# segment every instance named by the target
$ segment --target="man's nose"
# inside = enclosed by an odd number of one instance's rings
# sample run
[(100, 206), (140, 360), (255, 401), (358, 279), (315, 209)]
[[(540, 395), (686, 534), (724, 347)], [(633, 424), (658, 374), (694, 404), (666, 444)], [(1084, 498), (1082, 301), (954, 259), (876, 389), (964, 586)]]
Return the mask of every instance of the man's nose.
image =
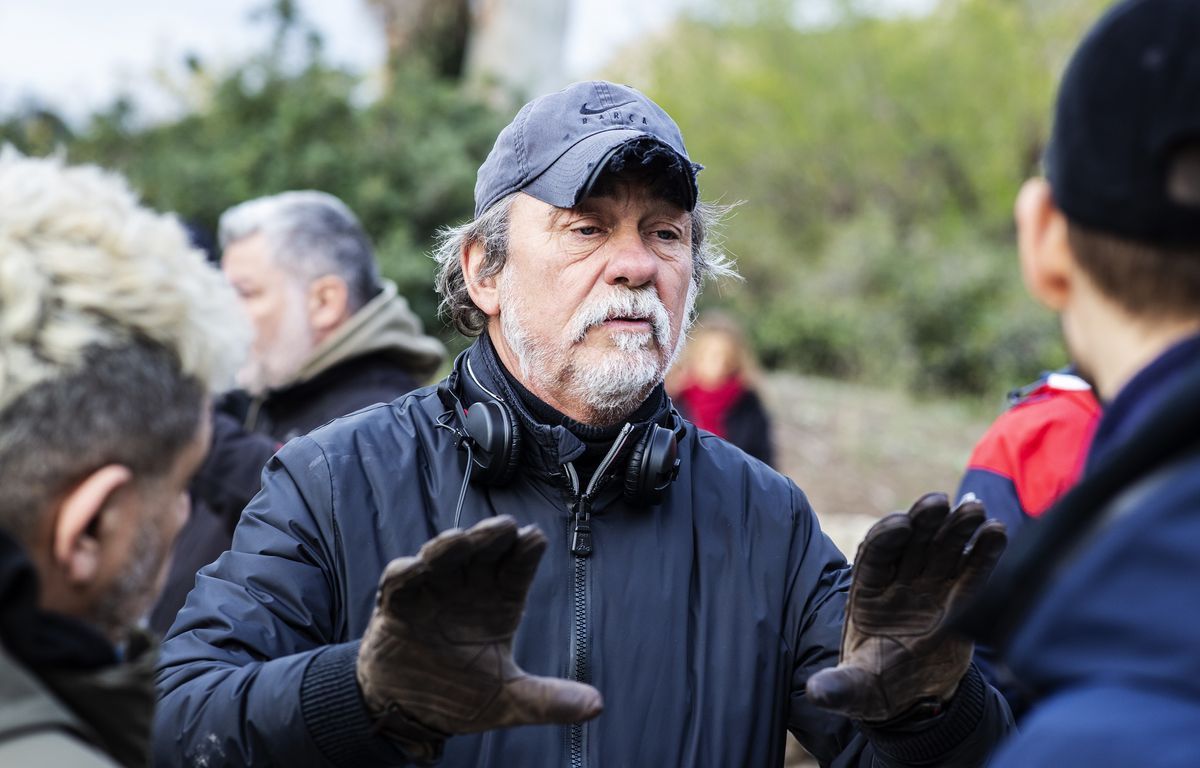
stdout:
[(605, 271), (606, 282), (610, 284), (621, 284), (634, 288), (653, 283), (658, 270), (658, 257), (645, 241), (638, 231), (620, 230), (613, 235), (608, 244), (610, 252)]

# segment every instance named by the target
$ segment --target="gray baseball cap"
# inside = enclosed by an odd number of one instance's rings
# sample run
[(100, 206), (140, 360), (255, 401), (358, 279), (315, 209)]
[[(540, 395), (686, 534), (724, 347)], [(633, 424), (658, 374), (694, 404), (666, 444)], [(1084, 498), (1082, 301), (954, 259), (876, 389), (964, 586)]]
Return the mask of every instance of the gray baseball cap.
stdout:
[(501, 198), (519, 190), (560, 209), (574, 207), (582, 200), (618, 149), (636, 141), (659, 145), (675, 156), (685, 208), (692, 211), (698, 198), (695, 175), (702, 167), (689, 160), (679, 128), (664, 110), (640, 92), (628, 86), (602, 81), (577, 82), (562, 90), (538, 98), (525, 105), (499, 135), (489, 155), (479, 169), (475, 189), (475, 216), (479, 216)]

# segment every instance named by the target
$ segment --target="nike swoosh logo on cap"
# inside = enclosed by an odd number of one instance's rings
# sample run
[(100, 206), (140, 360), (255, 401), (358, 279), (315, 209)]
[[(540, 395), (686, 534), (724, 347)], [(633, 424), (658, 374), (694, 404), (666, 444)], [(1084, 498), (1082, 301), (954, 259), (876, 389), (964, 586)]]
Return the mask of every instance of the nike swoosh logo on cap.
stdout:
[(580, 107), (580, 115), (596, 115), (601, 114), (611, 109), (615, 109), (626, 104), (634, 103), (635, 100), (627, 100), (626, 102), (622, 102), (608, 107), (602, 107), (598, 109), (591, 109), (586, 102)]

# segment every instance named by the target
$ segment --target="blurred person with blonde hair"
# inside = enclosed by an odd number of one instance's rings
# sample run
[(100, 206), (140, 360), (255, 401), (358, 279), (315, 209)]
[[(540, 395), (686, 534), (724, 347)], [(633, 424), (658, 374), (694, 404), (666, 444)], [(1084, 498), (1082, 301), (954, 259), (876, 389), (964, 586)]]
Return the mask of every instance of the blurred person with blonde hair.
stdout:
[(248, 340), (232, 289), (189, 243), (179, 222), (141, 207), (123, 179), (94, 167), (68, 167), (60, 159), (32, 159), (6, 148), (0, 151), (0, 488), (0, 766), (146, 765), (154, 700), (153, 651), (136, 624), (153, 597), (173, 539), (188, 514), (187, 483), (208, 449), (209, 393), (229, 385)]
[(694, 329), (677, 365), (668, 380), (668, 387), (680, 412), (698, 427), (725, 439), (770, 466), (774, 459), (769, 416), (757, 392), (760, 373), (756, 359), (741, 327), (731, 315), (713, 311), (702, 316)]

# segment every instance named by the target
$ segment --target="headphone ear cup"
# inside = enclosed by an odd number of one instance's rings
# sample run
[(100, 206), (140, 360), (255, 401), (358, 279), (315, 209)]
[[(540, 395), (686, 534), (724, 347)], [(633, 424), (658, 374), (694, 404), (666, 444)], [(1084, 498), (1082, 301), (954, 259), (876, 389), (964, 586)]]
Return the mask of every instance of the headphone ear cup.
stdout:
[(477, 470), (472, 478), (483, 485), (503, 485), (510, 481), (515, 474), (520, 461), (520, 431), (516, 424), (511, 411), (504, 403), (495, 400), (474, 403), (466, 412), (463, 427), (475, 444), (472, 460)]
[(650, 426), (634, 445), (625, 474), (624, 493), (626, 500), (637, 506), (647, 506), (660, 503), (668, 486), (678, 475), (679, 465), (677, 441), (673, 431), (654, 424)]
[(502, 464), (504, 469), (496, 476), (495, 484), (502, 485), (509, 483), (516, 475), (520, 462), (522, 443), (521, 431), (510, 409), (503, 402), (495, 401), (504, 414), (507, 421), (507, 446), (505, 452), (505, 459)]

